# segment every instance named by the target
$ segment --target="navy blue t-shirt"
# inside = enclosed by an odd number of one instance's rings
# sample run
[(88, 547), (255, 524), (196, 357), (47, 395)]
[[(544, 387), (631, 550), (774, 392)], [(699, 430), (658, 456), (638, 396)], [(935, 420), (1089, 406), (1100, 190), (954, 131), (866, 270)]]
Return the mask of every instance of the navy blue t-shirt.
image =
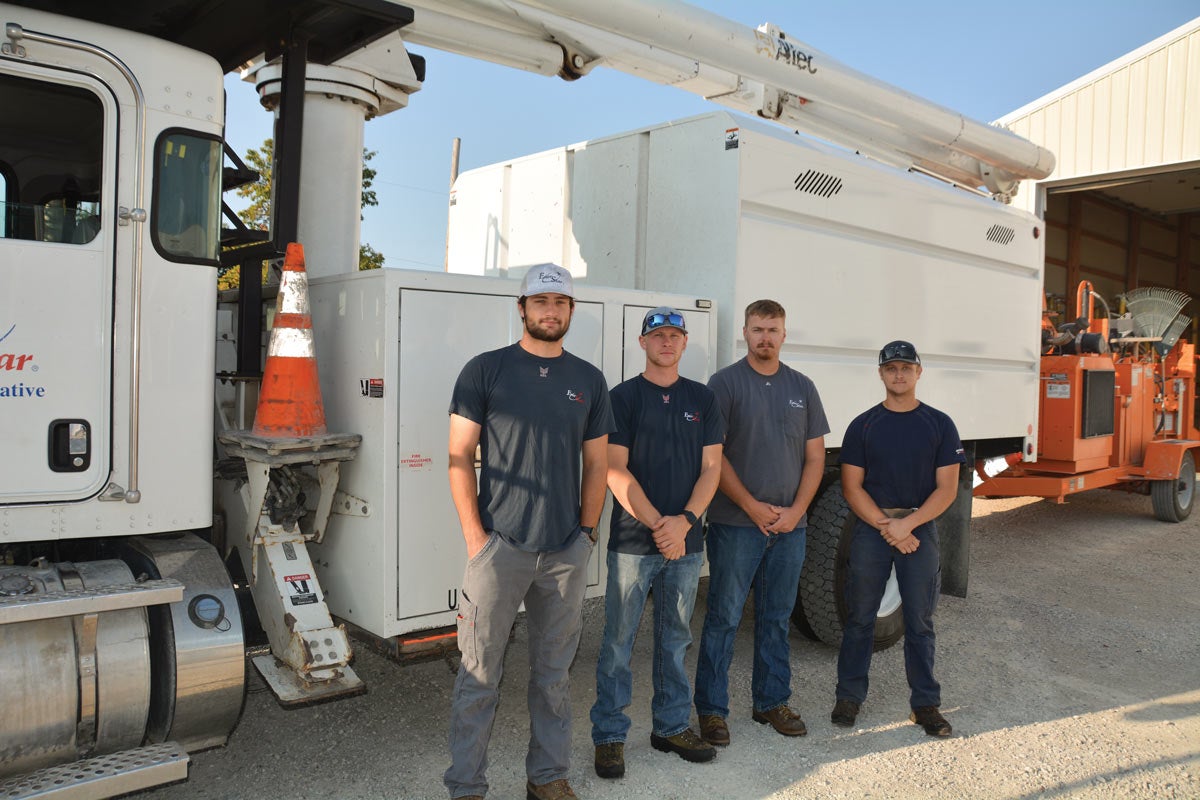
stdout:
[(916, 508), (921, 506), (936, 489), (936, 469), (965, 461), (964, 450), (954, 423), (946, 414), (922, 402), (917, 408), (906, 412), (892, 411), (880, 404), (859, 415), (850, 424), (844, 437), (840, 458), (841, 463), (860, 467), (865, 470), (863, 488), (880, 508)]
[[(681, 514), (701, 473), (703, 447), (722, 443), (725, 427), (714, 393), (702, 384), (682, 377), (670, 387), (660, 387), (639, 375), (620, 384), (611, 391), (611, 399), (617, 430), (609, 437), (609, 443), (629, 448), (628, 468), (652, 504), (663, 515)], [(631, 515), (614, 498), (610, 529), (609, 550), (636, 555), (653, 555), (658, 553), (651, 530)], [(685, 543), (687, 554), (703, 551), (702, 528), (699, 520), (689, 531)]]
[(611, 433), (614, 427), (607, 387), (602, 373), (589, 363), (567, 352), (555, 358), (539, 358), (515, 344), (478, 355), (465, 365), (455, 385), (449, 411), (480, 424), (481, 470), (479, 480), (479, 509), (482, 525), (519, 549), (531, 552), (552, 552), (565, 548), (579, 529), (582, 442)]

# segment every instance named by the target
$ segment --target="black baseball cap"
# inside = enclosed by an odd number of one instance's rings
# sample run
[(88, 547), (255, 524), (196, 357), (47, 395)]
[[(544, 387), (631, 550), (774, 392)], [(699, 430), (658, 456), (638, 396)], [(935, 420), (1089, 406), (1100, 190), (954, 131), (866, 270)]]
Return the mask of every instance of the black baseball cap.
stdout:
[(920, 358), (913, 344), (902, 340), (895, 340), (885, 345), (879, 352), (878, 365), (882, 366), (888, 363), (898, 361), (921, 365)]

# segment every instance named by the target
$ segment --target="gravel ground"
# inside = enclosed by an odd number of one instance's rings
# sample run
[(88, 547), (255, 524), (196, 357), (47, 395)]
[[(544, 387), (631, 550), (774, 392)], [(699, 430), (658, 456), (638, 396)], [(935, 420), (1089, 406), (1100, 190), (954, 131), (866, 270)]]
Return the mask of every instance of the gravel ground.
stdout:
[[(583, 798), (1200, 798), (1200, 514), (1175, 525), (1154, 521), (1147, 497), (1093, 491), (1062, 505), (1031, 499), (976, 501), (969, 597), (944, 597), (937, 613), (939, 666), (944, 712), (955, 726), (954, 738), (934, 741), (909, 722), (901, 647), (875, 655), (871, 694), (853, 731), (829, 723), (835, 677), (836, 651), (792, 635), (793, 703), (810, 727), (808, 737), (789, 740), (750, 720), (750, 626), (742, 625), (731, 675), (731, 743), (711, 764), (693, 765), (649, 747), (649, 626), (635, 648), (635, 674), (647, 676), (635, 686), (626, 778), (610, 782), (594, 776), (587, 713), (594, 695), (594, 667), (603, 624), (602, 603), (590, 601), (572, 687), (575, 711), (573, 786)], [(188, 781), (138, 796), (146, 799), (190, 798), (443, 798), (440, 776), (447, 764), (446, 727), (454, 671), (447, 661), (400, 666), (360, 647), (355, 668), (371, 688), (364, 697), (293, 711), (283, 711), (255, 678), (242, 719), (227, 747), (194, 755)], [(519, 620), (507, 658), (508, 675), (491, 747), (491, 798), (524, 798), (526, 631)], [(698, 640), (704, 609), (704, 581), (692, 628)]]

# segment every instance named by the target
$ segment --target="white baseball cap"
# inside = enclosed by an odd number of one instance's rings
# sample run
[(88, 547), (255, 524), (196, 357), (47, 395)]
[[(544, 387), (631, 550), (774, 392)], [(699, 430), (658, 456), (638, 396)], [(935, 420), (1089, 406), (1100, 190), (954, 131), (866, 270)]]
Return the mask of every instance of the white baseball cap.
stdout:
[(571, 274), (564, 268), (554, 264), (547, 263), (532, 266), (526, 273), (523, 282), (522, 296), (530, 296), (548, 293), (558, 293), (574, 299), (573, 280)]

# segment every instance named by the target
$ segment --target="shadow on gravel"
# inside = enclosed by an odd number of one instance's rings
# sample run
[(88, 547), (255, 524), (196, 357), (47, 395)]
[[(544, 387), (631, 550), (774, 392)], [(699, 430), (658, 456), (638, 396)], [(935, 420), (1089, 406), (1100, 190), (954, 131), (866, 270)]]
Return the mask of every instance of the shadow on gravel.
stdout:
[[(1099, 786), (1128, 778), (1132, 773), (1174, 768), (1195, 767), (1195, 757), (1151, 759), (1090, 776), (1088, 778), (1035, 790), (1031, 792), (1012, 796), (1012, 800), (1043, 800), (1047, 798), (1064, 797), (1097, 796)], [(1122, 796), (1125, 792), (1117, 789), (1104, 796)]]
[(1165, 701), (1150, 706), (1129, 711), (1125, 715), (1126, 719), (1135, 722), (1172, 722), (1192, 717), (1200, 717), (1200, 702), (1175, 702)]

